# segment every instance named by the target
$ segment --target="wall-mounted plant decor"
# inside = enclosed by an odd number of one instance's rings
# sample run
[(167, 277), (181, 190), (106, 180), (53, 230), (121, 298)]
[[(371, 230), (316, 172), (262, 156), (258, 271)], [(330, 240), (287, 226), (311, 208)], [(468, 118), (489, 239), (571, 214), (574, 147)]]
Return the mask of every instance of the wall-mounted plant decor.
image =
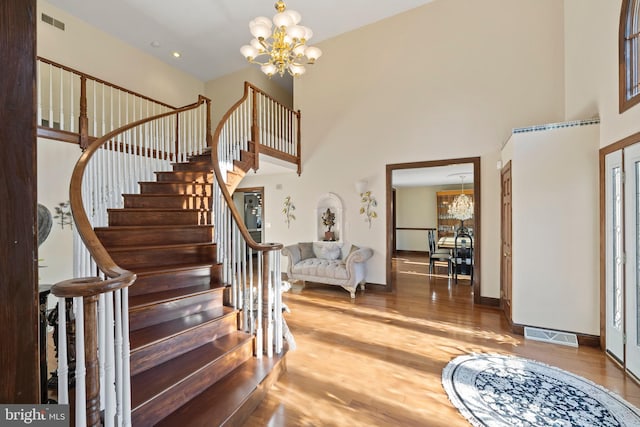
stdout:
[(58, 224), (60, 225), (63, 230), (67, 224), (72, 230), (73, 224), (72, 214), (70, 207), (70, 201), (65, 202), (61, 202), (54, 208), (56, 214), (53, 218), (58, 220)]
[(290, 227), (290, 223), (291, 221), (296, 219), (295, 214), (294, 216), (293, 212), (296, 208), (292, 201), (291, 196), (286, 196), (285, 198), (283, 207), (282, 212), (285, 217), (285, 221), (287, 224), (288, 229)]
[(371, 191), (367, 191), (360, 194), (361, 200), (362, 205), (360, 209), (360, 214), (365, 216), (365, 220), (368, 224), (371, 229), (371, 223), (373, 218), (377, 218), (377, 213), (373, 208), (377, 207), (377, 202), (374, 196), (371, 195)]

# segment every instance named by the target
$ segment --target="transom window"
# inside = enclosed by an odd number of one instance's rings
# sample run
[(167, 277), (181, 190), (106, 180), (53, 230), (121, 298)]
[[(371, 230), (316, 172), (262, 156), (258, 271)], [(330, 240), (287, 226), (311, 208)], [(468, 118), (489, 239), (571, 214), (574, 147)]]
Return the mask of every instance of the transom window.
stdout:
[(640, 78), (639, 73), (640, 51), (640, 0), (623, 0), (621, 9), (619, 50), (620, 58), (620, 111), (621, 113), (640, 102)]

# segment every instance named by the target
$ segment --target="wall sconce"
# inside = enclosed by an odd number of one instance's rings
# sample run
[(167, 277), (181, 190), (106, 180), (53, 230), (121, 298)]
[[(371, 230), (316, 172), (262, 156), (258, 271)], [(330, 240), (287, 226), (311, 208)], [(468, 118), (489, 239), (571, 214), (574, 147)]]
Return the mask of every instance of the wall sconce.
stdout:
[(355, 187), (358, 194), (360, 194), (360, 195), (364, 193), (366, 189), (368, 184), (367, 180), (361, 179), (362, 180), (357, 180), (355, 183)]

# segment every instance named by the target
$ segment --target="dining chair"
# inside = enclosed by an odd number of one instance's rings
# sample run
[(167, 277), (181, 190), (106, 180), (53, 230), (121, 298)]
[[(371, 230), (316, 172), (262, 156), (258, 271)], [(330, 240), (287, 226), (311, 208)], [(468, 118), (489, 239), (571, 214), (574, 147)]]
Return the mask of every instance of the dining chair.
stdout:
[(443, 262), (447, 262), (448, 276), (451, 276), (452, 269), (451, 258), (451, 252), (447, 249), (441, 249), (437, 247), (434, 234), (434, 230), (428, 230), (429, 259), (429, 274), (433, 274), (434, 265), (436, 261)]
[(457, 233), (455, 237), (455, 242), (453, 254), (451, 261), (453, 272), (454, 281), (457, 285), (458, 275), (462, 270), (469, 270), (470, 278), (470, 284), (473, 284), (474, 265), (473, 264), (473, 250), (474, 250), (472, 237), (467, 233)]

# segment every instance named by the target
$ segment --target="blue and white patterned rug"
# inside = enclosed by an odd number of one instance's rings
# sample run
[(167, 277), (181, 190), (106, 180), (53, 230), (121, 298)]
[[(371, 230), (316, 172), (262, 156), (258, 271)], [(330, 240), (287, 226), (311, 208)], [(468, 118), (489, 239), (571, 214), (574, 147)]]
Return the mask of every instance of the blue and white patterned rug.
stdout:
[(594, 426), (621, 427), (640, 426), (640, 410), (604, 388), (586, 379), (557, 368), (531, 360), (516, 357), (493, 354), (474, 354), (456, 357), (444, 368), (442, 376), (443, 386), (453, 404), (473, 426), (501, 427), (528, 426)]

